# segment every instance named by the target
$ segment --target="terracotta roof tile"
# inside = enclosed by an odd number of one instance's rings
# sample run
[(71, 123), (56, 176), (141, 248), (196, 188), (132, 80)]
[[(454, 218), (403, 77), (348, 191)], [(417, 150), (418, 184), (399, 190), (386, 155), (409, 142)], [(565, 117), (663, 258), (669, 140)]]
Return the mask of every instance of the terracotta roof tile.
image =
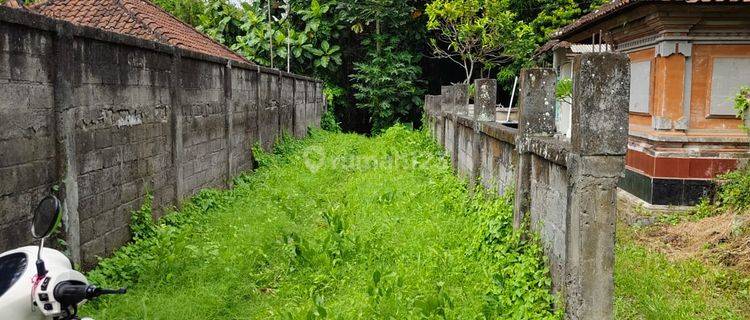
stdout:
[(188, 50), (243, 62), (249, 62), (248, 60), (193, 28), (147, 0), (48, 0), (43, 2), (30, 5), (29, 9), (50, 17), (65, 20), (80, 25), (98, 28), (110, 31), (133, 36), (148, 40), (161, 42)]
[(722, 4), (733, 3), (741, 3), (750, 4), (750, 0), (615, 0), (600, 7), (600, 8), (587, 14), (570, 24), (561, 28), (552, 34), (552, 39), (561, 39), (575, 31), (594, 23), (602, 19), (634, 5), (651, 2), (654, 3), (663, 3), (667, 2), (689, 4), (699, 3), (703, 4), (708, 3)]
[(0, 0), (0, 5), (16, 9), (23, 9), (24, 7), (23, 5), (16, 0), (6, 0), (5, 2), (1, 1)]

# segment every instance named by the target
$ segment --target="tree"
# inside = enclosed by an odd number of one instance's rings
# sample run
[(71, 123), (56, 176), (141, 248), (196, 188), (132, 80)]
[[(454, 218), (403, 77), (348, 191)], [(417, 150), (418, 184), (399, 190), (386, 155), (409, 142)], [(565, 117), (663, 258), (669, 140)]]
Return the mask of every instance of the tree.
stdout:
[(424, 92), (419, 86), (421, 71), (417, 63), (419, 57), (407, 51), (398, 51), (392, 43), (380, 48), (379, 52), (374, 51), (369, 53), (366, 62), (355, 63), (355, 73), (350, 76), (354, 82), (352, 86), (357, 103), (357, 107), (368, 110), (371, 116), (372, 133), (378, 133), (396, 123), (405, 120), (415, 106), (421, 106), (421, 100)]
[(464, 69), (465, 75), (465, 83), (469, 83), (473, 77), (477, 64), (487, 70), (500, 63), (508, 62), (509, 58), (504, 52), (507, 45), (512, 41), (517, 24), (514, 13), (509, 10), (504, 2), (500, 0), (435, 0), (427, 6), (426, 11), (429, 17), (427, 25), (428, 30), (435, 31), (435, 36), (430, 43), (436, 57), (449, 59)]

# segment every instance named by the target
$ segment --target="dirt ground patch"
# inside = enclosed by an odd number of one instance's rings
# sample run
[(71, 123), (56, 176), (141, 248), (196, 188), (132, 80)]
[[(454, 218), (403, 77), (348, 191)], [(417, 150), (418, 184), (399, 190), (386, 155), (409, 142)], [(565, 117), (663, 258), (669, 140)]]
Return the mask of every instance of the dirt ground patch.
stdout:
[(656, 224), (642, 228), (635, 235), (635, 240), (646, 246), (663, 253), (670, 259), (679, 260), (694, 258), (735, 269), (750, 275), (750, 215), (744, 214), (726, 213), (696, 221), (684, 221), (673, 225), (669, 224)]

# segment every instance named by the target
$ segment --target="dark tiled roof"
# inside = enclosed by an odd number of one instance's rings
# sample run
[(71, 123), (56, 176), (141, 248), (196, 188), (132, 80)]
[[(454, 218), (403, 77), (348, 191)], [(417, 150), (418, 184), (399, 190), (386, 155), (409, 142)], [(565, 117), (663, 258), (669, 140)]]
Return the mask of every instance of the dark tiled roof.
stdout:
[(249, 61), (173, 16), (159, 7), (146, 0), (48, 0), (37, 4), (30, 5), (29, 9), (50, 17), (68, 21), (75, 24), (97, 28), (176, 46), (180, 48), (214, 56), (245, 62)]
[(589, 25), (629, 7), (638, 4), (651, 2), (654, 3), (661, 3), (670, 2), (675, 3), (694, 4), (698, 3), (702, 4), (706, 3), (713, 4), (742, 3), (750, 4), (750, 0), (615, 0), (602, 6), (598, 9), (593, 11), (570, 24), (558, 30), (553, 34), (552, 38), (559, 39)]

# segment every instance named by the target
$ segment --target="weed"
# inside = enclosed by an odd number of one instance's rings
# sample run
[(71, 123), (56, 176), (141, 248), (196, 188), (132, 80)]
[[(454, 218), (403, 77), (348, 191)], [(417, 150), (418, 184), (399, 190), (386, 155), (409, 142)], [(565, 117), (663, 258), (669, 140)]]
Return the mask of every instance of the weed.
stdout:
[(718, 177), (722, 182), (720, 183), (718, 195), (719, 205), (740, 210), (744, 210), (750, 207), (750, 169), (746, 168), (727, 173)]
[(337, 133), (342, 131), (340, 124), (341, 123), (336, 120), (335, 116), (331, 110), (327, 110), (322, 116), (320, 125), (322, 129), (331, 132)]
[[(151, 212), (145, 208), (134, 214), (136, 238), (133, 243), (120, 249), (112, 258), (105, 259), (89, 275), (92, 282), (109, 286), (131, 286), (127, 295), (107, 298), (83, 311), (102, 319), (269, 318), (302, 319), (341, 319), (366, 318), (415, 319), (449, 318), (454, 319), (507, 318), (559, 319), (561, 315), (552, 311), (556, 298), (550, 294), (550, 280), (537, 239), (524, 239), (512, 231), (512, 196), (498, 197), (482, 191), (470, 197), (464, 181), (454, 175), (440, 148), (424, 133), (398, 125), (373, 138), (314, 130), (304, 142), (286, 138), (272, 151), (255, 150), (260, 166), (254, 173), (235, 178), (234, 189), (226, 191), (207, 190), (151, 226), (146, 223)], [(305, 152), (311, 148), (320, 149), (327, 159), (354, 159), (350, 161), (321, 161), (319, 170), (307, 170)], [(368, 163), (364, 165), (349, 165), (345, 163)]]
[(746, 319), (750, 316), (750, 280), (738, 273), (707, 265), (694, 259), (671, 261), (664, 255), (653, 251), (639, 245), (634, 241), (634, 230), (626, 227), (618, 229), (615, 265), (615, 318), (620, 319)]

